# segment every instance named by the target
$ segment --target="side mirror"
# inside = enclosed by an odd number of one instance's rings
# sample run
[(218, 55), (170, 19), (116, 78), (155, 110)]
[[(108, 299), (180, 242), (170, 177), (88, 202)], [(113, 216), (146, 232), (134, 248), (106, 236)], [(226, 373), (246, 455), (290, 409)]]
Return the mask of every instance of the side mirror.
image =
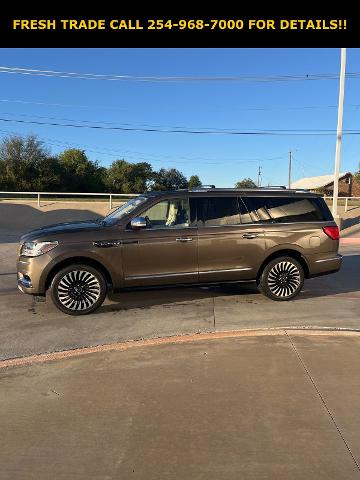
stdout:
[(145, 218), (143, 217), (136, 217), (131, 220), (131, 227), (133, 230), (137, 230), (142, 228), (146, 228), (147, 227), (147, 223)]

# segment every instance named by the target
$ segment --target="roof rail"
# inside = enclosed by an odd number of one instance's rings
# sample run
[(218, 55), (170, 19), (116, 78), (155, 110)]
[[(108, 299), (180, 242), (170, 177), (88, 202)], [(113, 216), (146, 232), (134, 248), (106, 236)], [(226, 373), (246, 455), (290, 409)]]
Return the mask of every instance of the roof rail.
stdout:
[(263, 188), (265, 189), (272, 188), (287, 189), (287, 187), (283, 185), (267, 185), (269, 186), (259, 187), (256, 188)]
[(216, 188), (215, 185), (202, 185), (198, 187), (191, 188), (190, 191), (199, 191), (211, 189), (215, 189)]

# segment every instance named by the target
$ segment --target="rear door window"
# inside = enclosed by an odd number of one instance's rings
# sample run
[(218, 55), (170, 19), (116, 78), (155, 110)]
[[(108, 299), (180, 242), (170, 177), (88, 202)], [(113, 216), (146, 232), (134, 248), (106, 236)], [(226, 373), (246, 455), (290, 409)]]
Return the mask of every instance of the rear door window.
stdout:
[(259, 221), (256, 212), (252, 212), (248, 210), (245, 204), (241, 198), (238, 199), (239, 205), (241, 221), (242, 224), (250, 224), (255, 223)]
[(243, 197), (242, 199), (249, 213), (251, 219), (253, 223), (259, 222), (271, 222), (272, 220), (269, 213), (267, 209), (266, 197)]
[(238, 201), (238, 197), (207, 197), (198, 199), (198, 212), (197, 214), (199, 226), (215, 226), (238, 225), (240, 224), (240, 214)]

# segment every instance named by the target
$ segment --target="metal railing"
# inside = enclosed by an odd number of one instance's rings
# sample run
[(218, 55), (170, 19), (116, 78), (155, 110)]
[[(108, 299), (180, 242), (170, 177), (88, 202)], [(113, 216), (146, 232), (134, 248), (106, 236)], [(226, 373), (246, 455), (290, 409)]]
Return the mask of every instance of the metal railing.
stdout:
[(37, 204), (39, 209), (41, 206), (41, 196), (45, 197), (52, 196), (59, 196), (74, 197), (78, 196), (95, 197), (109, 197), (109, 209), (113, 209), (113, 197), (126, 197), (124, 198), (135, 197), (140, 194), (127, 194), (105, 193), (97, 193), (61, 192), (32, 192), (0, 191), (0, 195), (33, 195), (37, 200)]
[[(41, 206), (41, 196), (45, 197), (52, 196), (77, 197), (77, 196), (90, 197), (109, 197), (109, 209), (113, 209), (113, 198), (116, 197), (129, 198), (138, 196), (140, 194), (133, 194), (101, 193), (67, 192), (31, 192), (23, 191), (25, 192), (13, 191), (0, 191), (0, 195), (19, 195), (34, 196), (37, 200), (37, 204), (39, 209)], [(356, 200), (360, 205), (360, 197), (342, 197), (338, 196), (338, 206), (341, 201), (345, 200), (345, 212), (348, 212), (349, 205), (352, 201)], [(323, 198), (332, 202), (333, 196), (324, 196)]]
[[(345, 200), (344, 207), (345, 214), (347, 212), (349, 207), (349, 203), (354, 200), (357, 200), (360, 205), (360, 197), (343, 197), (339, 196), (338, 199), (338, 207), (340, 202), (343, 200)], [(328, 200), (333, 201), (333, 197), (331, 196), (325, 196), (323, 197), (325, 201)], [(358, 206), (360, 206), (359, 204)]]

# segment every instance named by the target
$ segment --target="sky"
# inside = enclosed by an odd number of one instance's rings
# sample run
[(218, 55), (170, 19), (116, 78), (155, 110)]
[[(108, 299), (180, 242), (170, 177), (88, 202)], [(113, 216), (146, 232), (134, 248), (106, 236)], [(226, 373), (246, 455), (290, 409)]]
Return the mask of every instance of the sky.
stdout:
[[(261, 185), (286, 185), (288, 176), (288, 151), (293, 151), (292, 179), (333, 173), (335, 151), (339, 79), (268, 81), (274, 75), (291, 75), (338, 74), (340, 69), (340, 49), (104, 49), (0, 49), (0, 119), (12, 121), (0, 121), (0, 138), (10, 134), (37, 134), (55, 154), (72, 147), (85, 150), (89, 158), (107, 166), (120, 157), (130, 162), (147, 161), (155, 168), (177, 168), (187, 176), (197, 174), (204, 184), (214, 184), (218, 187), (233, 187), (236, 181), (249, 177), (256, 181), (259, 167), (262, 172)], [(97, 80), (2, 73), (1, 67), (5, 67), (112, 75), (184, 77), (233, 77), (254, 76), (266, 81), (237, 81), (173, 80), (167, 81)], [(172, 133), (79, 128), (21, 123), (13, 121), (98, 125), (103, 127), (176, 129), (253, 132), (259, 130), (331, 130), (325, 135), (247, 135)], [(360, 129), (360, 78), (346, 78), (343, 129)], [(343, 135), (340, 172), (358, 171), (360, 158), (360, 135)], [(360, 49), (348, 49), (346, 72), (360, 73)]]

